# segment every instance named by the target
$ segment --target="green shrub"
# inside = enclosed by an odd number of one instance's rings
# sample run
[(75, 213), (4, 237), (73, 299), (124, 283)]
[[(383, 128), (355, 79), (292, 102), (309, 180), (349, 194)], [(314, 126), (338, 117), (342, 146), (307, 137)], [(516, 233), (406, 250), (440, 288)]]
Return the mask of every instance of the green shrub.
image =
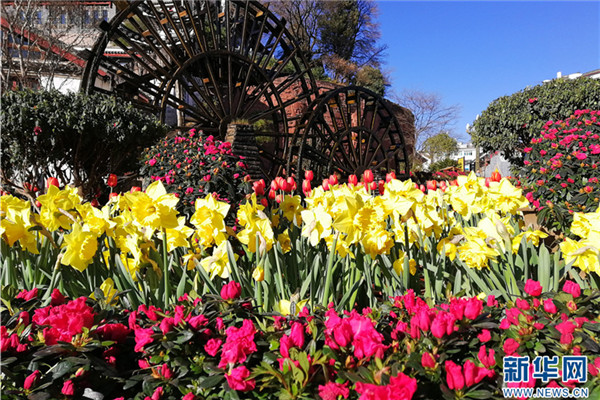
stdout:
[(598, 117), (599, 111), (580, 110), (565, 120), (549, 121), (544, 125), (541, 134), (531, 140), (531, 145), (523, 150), (527, 157), (519, 175), (527, 196), (531, 203), (539, 210), (538, 221), (549, 228), (553, 228), (565, 233), (573, 221), (573, 212), (591, 212), (597, 209), (600, 196), (599, 174), (600, 156), (600, 121)]
[(178, 211), (190, 217), (194, 212), (195, 200), (199, 197), (204, 197), (209, 193), (215, 193), (218, 199), (234, 205), (240, 202), (250, 191), (251, 186), (246, 168), (242, 158), (233, 154), (230, 143), (214, 140), (213, 136), (204, 137), (193, 128), (186, 136), (175, 136), (162, 140), (157, 144), (150, 148), (145, 149), (141, 160), (142, 164), (140, 173), (147, 184), (160, 179), (169, 193), (174, 193), (180, 200), (178, 204)]
[(77, 93), (62, 94), (57, 91), (10, 91), (2, 94), (2, 109), (0, 113), (2, 140), (1, 182), (4, 189), (12, 191), (22, 189), (25, 183), (42, 188), (47, 177), (57, 177), (61, 184), (71, 184), (80, 189), (86, 198), (96, 197), (99, 191), (107, 186), (102, 182), (110, 172), (119, 175), (136, 170), (136, 162), (144, 145), (152, 142), (165, 134), (167, 128), (152, 117), (145, 114), (119, 99), (98, 94), (88, 95)]
[(523, 148), (529, 145), (531, 139), (537, 136), (546, 122), (550, 120), (562, 120), (568, 118), (574, 110), (593, 109), (600, 109), (600, 80), (585, 78), (572, 79), (557, 79), (534, 87), (528, 88), (508, 96), (504, 96), (494, 100), (474, 123), (474, 129), (473, 140), (479, 143), (484, 152), (495, 151), (501, 151), (506, 159), (518, 167), (522, 166), (524, 158)]

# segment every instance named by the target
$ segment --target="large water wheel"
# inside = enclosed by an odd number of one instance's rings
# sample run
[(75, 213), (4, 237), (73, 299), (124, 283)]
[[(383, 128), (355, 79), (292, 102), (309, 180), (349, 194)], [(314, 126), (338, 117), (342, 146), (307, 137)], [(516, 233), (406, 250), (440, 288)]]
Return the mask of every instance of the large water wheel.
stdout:
[(262, 168), (266, 175), (274, 175), (281, 172), (287, 160), (290, 133), (298, 109), (304, 109), (316, 96), (316, 85), (309, 66), (285, 27), (285, 23), (258, 2), (236, 1), (187, 1), (140, 0), (129, 3), (122, 1), (114, 2), (120, 11), (112, 20), (101, 24), (102, 34), (93, 49), (84, 73), (82, 89), (87, 92), (101, 92), (119, 95), (132, 101), (135, 105), (158, 115), (162, 121), (178, 128), (196, 127), (221, 139), (225, 136), (228, 124), (233, 122), (258, 123), (257, 141), (260, 148)]
[(320, 179), (336, 173), (342, 176), (353, 174), (360, 175), (368, 168), (380, 177), (385, 176), (386, 172), (393, 171), (401, 175), (409, 172), (408, 157), (405, 145), (404, 135), (394, 114), (383, 98), (370, 90), (362, 87), (348, 86), (325, 92), (311, 104), (302, 118), (299, 126), (294, 135), (288, 158), (287, 171), (299, 171), (311, 169)]

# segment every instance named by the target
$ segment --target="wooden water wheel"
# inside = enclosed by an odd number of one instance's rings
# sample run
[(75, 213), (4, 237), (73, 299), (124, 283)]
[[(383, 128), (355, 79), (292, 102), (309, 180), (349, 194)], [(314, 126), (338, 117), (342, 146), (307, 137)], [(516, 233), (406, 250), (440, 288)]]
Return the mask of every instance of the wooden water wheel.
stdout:
[(82, 89), (87, 92), (100, 92), (119, 95), (130, 100), (137, 106), (156, 114), (164, 122), (179, 128), (198, 128), (221, 139), (225, 136), (228, 124), (238, 122), (261, 125), (257, 137), (263, 172), (272, 176), (281, 172), (287, 160), (290, 129), (293, 125), (296, 111), (305, 108), (316, 96), (316, 85), (309, 66), (285, 27), (285, 23), (258, 2), (236, 1), (137, 0), (133, 2), (115, 1), (120, 11), (111, 21), (99, 25), (103, 32), (92, 51), (83, 76)]
[(288, 173), (294, 171), (313, 170), (318, 178), (323, 178), (335, 173), (345, 177), (353, 173), (358, 176), (368, 169), (381, 179), (387, 172), (394, 171), (398, 174), (404, 174), (409, 171), (408, 158), (404, 140), (404, 135), (396, 118), (384, 99), (370, 90), (362, 87), (350, 86), (326, 92), (312, 103), (302, 118), (299, 126), (294, 135), (288, 158), (287, 167)]

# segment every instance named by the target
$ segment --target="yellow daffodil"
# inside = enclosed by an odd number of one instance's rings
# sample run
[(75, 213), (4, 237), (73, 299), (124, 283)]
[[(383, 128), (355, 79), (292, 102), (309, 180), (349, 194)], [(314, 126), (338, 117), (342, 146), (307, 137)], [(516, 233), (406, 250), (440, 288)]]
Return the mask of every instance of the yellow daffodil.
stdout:
[(293, 223), (297, 226), (301, 226), (301, 214), (302, 208), (301, 204), (301, 199), (299, 195), (294, 196), (286, 195), (283, 199), (281, 203), (279, 204), (279, 208), (282, 212), (284, 217), (289, 221)]
[(229, 258), (227, 252), (227, 243), (226, 241), (215, 247), (212, 250), (212, 255), (204, 258), (200, 262), (201, 265), (207, 273), (209, 273), (211, 278), (218, 276), (224, 279), (229, 278), (230, 274)]
[(302, 236), (309, 238), (309, 241), (312, 246), (317, 246), (320, 240), (331, 234), (332, 218), (322, 206), (318, 206), (317, 208), (308, 209), (302, 211), (302, 219), (304, 222), (302, 229)]
[(508, 179), (502, 179), (499, 183), (493, 182), (490, 183), (489, 196), (497, 210), (498, 210), (506, 214), (516, 214), (517, 210), (527, 206), (529, 202), (522, 194), (522, 190), (515, 187), (512, 184)]
[(583, 271), (588, 273), (593, 272), (600, 274), (600, 263), (598, 257), (600, 250), (597, 242), (592, 243), (590, 240), (586, 240), (576, 241), (569, 238), (566, 238), (564, 242), (560, 243), (560, 248), (564, 256), (566, 263), (578, 267)]
[(167, 243), (167, 251), (171, 252), (178, 247), (187, 247), (189, 244), (187, 239), (194, 233), (193, 229), (185, 225), (185, 217), (178, 217), (178, 226), (173, 229), (166, 229)]
[(69, 265), (78, 270), (83, 272), (92, 261), (98, 247), (98, 240), (96, 235), (90, 232), (84, 231), (78, 223), (75, 223), (71, 232), (64, 236), (64, 241), (63, 246), (66, 250), (61, 259), (61, 264), (65, 265)]
[(274, 311), (279, 313), (284, 316), (292, 315), (292, 310), (294, 315), (298, 315), (303, 308), (308, 304), (308, 300), (304, 300), (294, 303), (294, 310), (292, 308), (292, 302), (289, 300), (281, 299), (274, 307)]
[(535, 246), (539, 246), (539, 241), (549, 236), (545, 233), (538, 230), (528, 230), (520, 233), (512, 239), (512, 251), (516, 254), (519, 250), (521, 243), (523, 237), (525, 237), (527, 242), (531, 242)]
[(51, 185), (48, 189), (47, 193), (38, 197), (38, 200), (41, 204), (40, 217), (40, 223), (50, 231), (54, 231), (60, 228), (70, 230), (71, 226), (76, 220), (76, 213), (74, 212), (77, 205), (81, 203), (81, 199), (75, 189), (67, 186), (62, 190), (55, 186)]
[(264, 279), (264, 268), (260, 265), (254, 269), (254, 270), (252, 274), (253, 279), (258, 282), (262, 282)]
[[(108, 304), (114, 304), (118, 301), (117, 290), (115, 289), (115, 285), (113, 279), (109, 277), (101, 284), (100, 289), (103, 293), (105, 299)], [(94, 293), (91, 293), (89, 297), (92, 299), (96, 300)]]
[(289, 235), (289, 231), (287, 228), (285, 231), (278, 235), (277, 240), (279, 243), (281, 247), (284, 254), (290, 251), (291, 249), (291, 241)]
[(456, 258), (457, 248), (457, 246), (448, 238), (444, 238), (437, 244), (436, 248), (438, 252), (438, 253), (443, 254), (447, 257), (452, 261)]
[(458, 247), (458, 256), (469, 268), (482, 269), (488, 266), (488, 261), (499, 255), (497, 251), (489, 247), (484, 240), (479, 237), (469, 237), (468, 240)]
[(178, 202), (178, 198), (172, 194), (167, 193), (161, 181), (156, 181), (147, 187), (146, 192), (131, 192), (124, 195), (130, 203), (131, 211), (134, 221), (138, 226), (148, 229), (152, 232), (159, 230), (171, 228), (176, 228), (178, 225), (176, 206)]

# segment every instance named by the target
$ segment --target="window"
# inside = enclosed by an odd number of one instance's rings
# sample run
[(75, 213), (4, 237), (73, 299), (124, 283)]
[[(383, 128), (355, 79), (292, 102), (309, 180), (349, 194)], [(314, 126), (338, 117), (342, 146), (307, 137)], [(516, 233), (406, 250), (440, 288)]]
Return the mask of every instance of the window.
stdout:
[(108, 10), (103, 10), (102, 13), (102, 18), (104, 21), (108, 21)]

